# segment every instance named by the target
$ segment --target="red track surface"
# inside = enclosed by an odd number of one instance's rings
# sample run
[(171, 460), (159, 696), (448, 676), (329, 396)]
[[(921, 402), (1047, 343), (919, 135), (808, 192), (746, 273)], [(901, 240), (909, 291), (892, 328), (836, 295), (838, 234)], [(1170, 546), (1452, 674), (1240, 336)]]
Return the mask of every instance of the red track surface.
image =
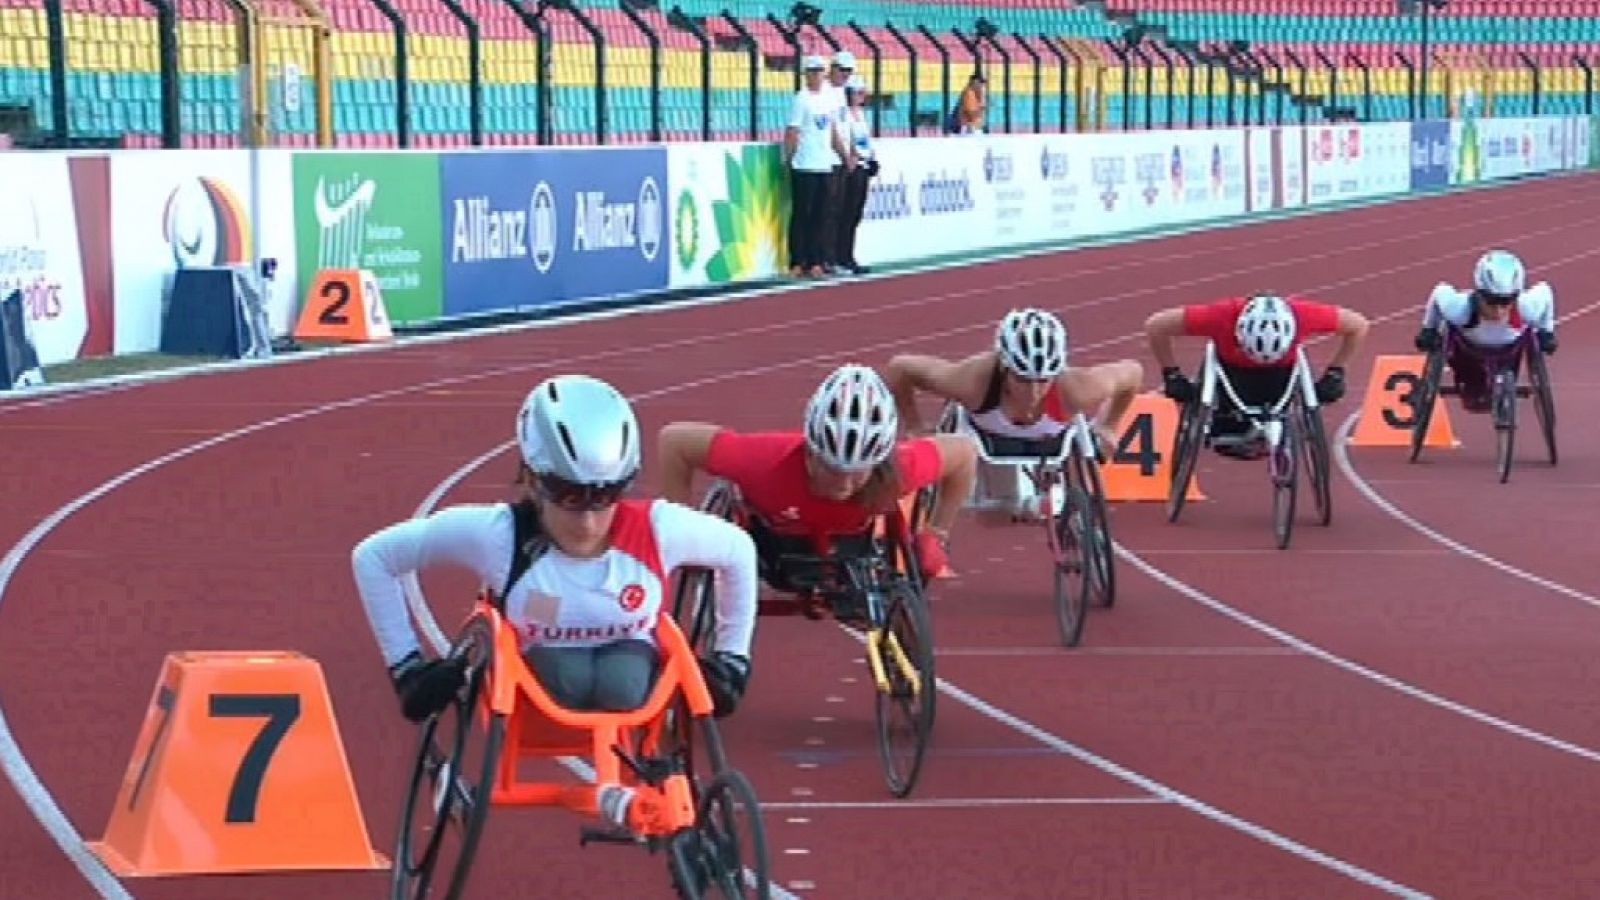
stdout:
[[(1600, 386), (1590, 381), (1599, 314), (1567, 323), (1554, 365), (1565, 457), (1552, 471), (1527, 428), (1511, 485), (1494, 484), (1487, 422), (1451, 411), (1464, 446), (1409, 467), (1398, 451), (1352, 451), (1355, 470), (1412, 517), (1502, 561), (1576, 589), (1571, 597), (1440, 545), (1368, 500), (1336, 469), (1334, 526), (1300, 525), (1291, 551), (1270, 550), (1269, 498), (1260, 465), (1204, 459), (1199, 479), (1210, 498), (1167, 526), (1159, 504), (1117, 506), (1114, 535), (1143, 565), (1122, 560), (1119, 606), (1092, 614), (1081, 650), (1058, 648), (1037, 530), (969, 522), (953, 550), (962, 578), (939, 584), (934, 605), (943, 693), (934, 748), (913, 801), (888, 803), (874, 749), (871, 703), (857, 644), (829, 623), (762, 620), (751, 696), (725, 733), (764, 800), (777, 882), (806, 897), (1369, 896), (1378, 877), (1420, 893), (1456, 897), (1594, 896), (1600, 872), (1591, 837), (1600, 827), (1600, 664), (1592, 533)], [(1600, 177), (1580, 177), (728, 304), (196, 378), (32, 408), (0, 408), (4, 546), (62, 506), (150, 459), (273, 417), (345, 404), (231, 438), (130, 479), (60, 522), (23, 560), (0, 605), (0, 675), (5, 713), (28, 760), (83, 837), (100, 836), (163, 653), (175, 649), (298, 648), (324, 663), (375, 845), (390, 850), (412, 746), (352, 589), (348, 550), (368, 531), (411, 513), (436, 484), (508, 437), (514, 406), (537, 378), (581, 368), (636, 394), (646, 429), (683, 416), (747, 427), (792, 426), (819, 375), (846, 357), (875, 363), (901, 347), (955, 355), (982, 345), (1003, 309), (1028, 302), (1063, 311), (1082, 360), (1147, 354), (1133, 335), (1152, 309), (1262, 287), (1308, 292), (1380, 318), (1331, 426), (1356, 410), (1372, 353), (1408, 351), (1419, 304), (1435, 280), (1468, 278), (1473, 257), (1491, 244), (1509, 244), (1556, 286), (1562, 314), (1584, 307), (1600, 274)], [(575, 821), (553, 812), (496, 811), (476, 870), (476, 896), (668, 895), (662, 859), (618, 847), (576, 848)], [(0, 897), (38, 900), (95, 895), (10, 790), (0, 792)], [(380, 897), (384, 874), (134, 881), (139, 898)], [(503, 496), (511, 457), (467, 474), (443, 502)], [(471, 585), (450, 575), (423, 579), (445, 631), (453, 632)]]

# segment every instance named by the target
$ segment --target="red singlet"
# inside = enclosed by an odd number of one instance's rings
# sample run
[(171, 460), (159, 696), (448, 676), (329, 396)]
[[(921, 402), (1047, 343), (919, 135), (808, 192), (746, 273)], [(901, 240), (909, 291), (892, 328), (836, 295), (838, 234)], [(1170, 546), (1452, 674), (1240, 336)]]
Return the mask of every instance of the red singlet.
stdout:
[[(841, 534), (858, 532), (868, 527), (874, 514), (855, 502), (830, 500), (812, 495), (808, 488), (805, 441), (802, 432), (770, 432), (745, 434), (723, 429), (713, 437), (705, 465), (707, 473), (736, 484), (746, 505), (768, 523), (775, 532)], [(903, 496), (939, 481), (943, 463), (937, 443), (927, 437), (898, 442), (894, 456)]]
[[(1219, 359), (1229, 367), (1260, 368), (1264, 366), (1246, 355), (1238, 345), (1235, 329), (1240, 314), (1248, 302), (1248, 298), (1232, 298), (1210, 303), (1183, 307), (1183, 333), (1187, 336), (1208, 338), (1215, 342)], [(1297, 319), (1296, 337), (1284, 359), (1275, 366), (1292, 366), (1295, 351), (1307, 337), (1337, 332), (1339, 307), (1327, 304), (1288, 297), (1287, 302)]]

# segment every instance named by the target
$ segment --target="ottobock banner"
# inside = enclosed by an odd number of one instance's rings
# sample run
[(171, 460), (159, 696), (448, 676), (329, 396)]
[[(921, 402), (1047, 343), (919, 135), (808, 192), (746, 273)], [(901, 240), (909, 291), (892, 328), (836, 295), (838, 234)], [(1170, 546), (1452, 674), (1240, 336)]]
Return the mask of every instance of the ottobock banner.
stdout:
[(1451, 156), (1450, 125), (1447, 120), (1430, 120), (1411, 123), (1410, 148), (1410, 191), (1420, 191), (1440, 189), (1449, 185)]
[(524, 308), (667, 288), (671, 255), (666, 227), (667, 153), (663, 147), (606, 149), (551, 149), (451, 154), (442, 157), (440, 174), (444, 252), (444, 312), (445, 316)]

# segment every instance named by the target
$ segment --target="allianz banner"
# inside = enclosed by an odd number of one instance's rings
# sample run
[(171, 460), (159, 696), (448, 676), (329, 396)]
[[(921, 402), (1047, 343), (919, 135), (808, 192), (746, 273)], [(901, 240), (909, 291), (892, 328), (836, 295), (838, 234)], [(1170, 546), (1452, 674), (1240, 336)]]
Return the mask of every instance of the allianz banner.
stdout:
[(440, 173), (444, 255), (444, 314), (448, 316), (534, 307), (667, 288), (670, 262), (664, 206), (667, 182), (667, 151), (662, 147), (603, 149), (553, 149), (459, 153), (442, 156)]

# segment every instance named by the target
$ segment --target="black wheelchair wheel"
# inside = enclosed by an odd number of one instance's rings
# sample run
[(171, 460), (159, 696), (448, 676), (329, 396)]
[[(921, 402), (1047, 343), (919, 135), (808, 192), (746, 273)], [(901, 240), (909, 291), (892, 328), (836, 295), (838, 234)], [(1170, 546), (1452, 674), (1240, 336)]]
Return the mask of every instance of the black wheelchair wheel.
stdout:
[(1410, 403), (1413, 411), (1409, 462), (1418, 461), (1431, 424), (1431, 420), (1439, 395), (1440, 386), (1446, 361), (1443, 349), (1429, 352), (1425, 360), (1423, 373), (1412, 393)]
[[(679, 574), (672, 610), (673, 617), (692, 648), (698, 653), (709, 652), (716, 625), (715, 591), (713, 573), (701, 567), (684, 567)], [(727, 483), (719, 480), (711, 485), (699, 508), (703, 512), (727, 520), (733, 520), (737, 504), (735, 489)]]
[[(877, 690), (875, 707), (879, 750), (889, 791), (896, 797), (901, 798), (911, 794), (920, 773), (935, 718), (937, 690), (931, 621), (922, 593), (910, 583), (898, 582), (890, 588), (881, 626), (868, 633), (868, 639), (874, 641), (876, 653), (882, 663), (889, 691)], [(902, 669), (905, 665), (915, 672), (918, 684), (914, 685)]]
[(1086, 538), (1094, 529), (1087, 499), (1080, 487), (1069, 480), (1062, 484), (1063, 504), (1058, 510), (1052, 503), (1049, 523), (1056, 552), (1053, 568), (1054, 604), (1059, 633), (1063, 646), (1071, 648), (1079, 645), (1085, 625), (1092, 580), (1092, 548)]
[(748, 779), (737, 770), (725, 769), (712, 778), (696, 802), (696, 827), (676, 835), (672, 843), (672, 864), (675, 887), (682, 898), (700, 898), (709, 894), (730, 898), (771, 898), (768, 845), (758, 799)]
[(1330, 449), (1320, 407), (1308, 407), (1300, 405), (1304, 453), (1303, 458), (1313, 491), (1313, 498), (1317, 513), (1318, 525), (1329, 526), (1332, 516)]
[(1176, 522), (1186, 502), (1187, 495), (1210, 421), (1211, 410), (1202, 405), (1198, 398), (1182, 405), (1178, 427), (1175, 434), (1172, 455), (1172, 475), (1167, 503), (1168, 519), (1171, 524)]
[(1289, 458), (1281, 463), (1273, 462), (1273, 496), (1274, 530), (1278, 549), (1286, 549), (1291, 541), (1297, 502), (1299, 459), (1304, 453), (1304, 438), (1295, 418), (1291, 415), (1282, 421), (1283, 431), (1279, 451), (1287, 454)]
[(1556, 413), (1551, 382), (1549, 376), (1546, 355), (1534, 346), (1528, 353), (1530, 379), (1535, 412), (1547, 450), (1551, 466), (1558, 465), (1558, 456), (1556, 436)]
[(1109, 608), (1115, 605), (1116, 595), (1115, 550), (1109, 522), (1108, 507), (1097, 461), (1074, 455), (1072, 461), (1073, 478), (1081, 489), (1088, 514), (1088, 528), (1085, 532), (1085, 562), (1088, 567), (1089, 583), (1092, 593), (1102, 607)]
[[(464, 891), (490, 806), (490, 796), (505, 737), (505, 716), (490, 715), (486, 728), (479, 730), (482, 704), (488, 692), (488, 673), (492, 664), (494, 632), (487, 619), (471, 618), (450, 655), (467, 657), (468, 665), (464, 686), (449, 707), (425, 721), (408, 788), (408, 800), (403, 811), (391, 873), (392, 900), (419, 900), (443, 896), (444, 900), (456, 900)], [(454, 865), (440, 867), (449, 832), (455, 832), (460, 845)], [(474, 753), (467, 748), (473, 735), (483, 738), (483, 748)], [(447, 741), (439, 737), (447, 722), (453, 734)], [(441, 884), (445, 890), (442, 895), (435, 889)]]
[(1506, 369), (1497, 375), (1492, 391), (1493, 415), (1497, 441), (1497, 468), (1499, 482), (1503, 484), (1508, 481), (1514, 457), (1517, 406), (1516, 373)]

